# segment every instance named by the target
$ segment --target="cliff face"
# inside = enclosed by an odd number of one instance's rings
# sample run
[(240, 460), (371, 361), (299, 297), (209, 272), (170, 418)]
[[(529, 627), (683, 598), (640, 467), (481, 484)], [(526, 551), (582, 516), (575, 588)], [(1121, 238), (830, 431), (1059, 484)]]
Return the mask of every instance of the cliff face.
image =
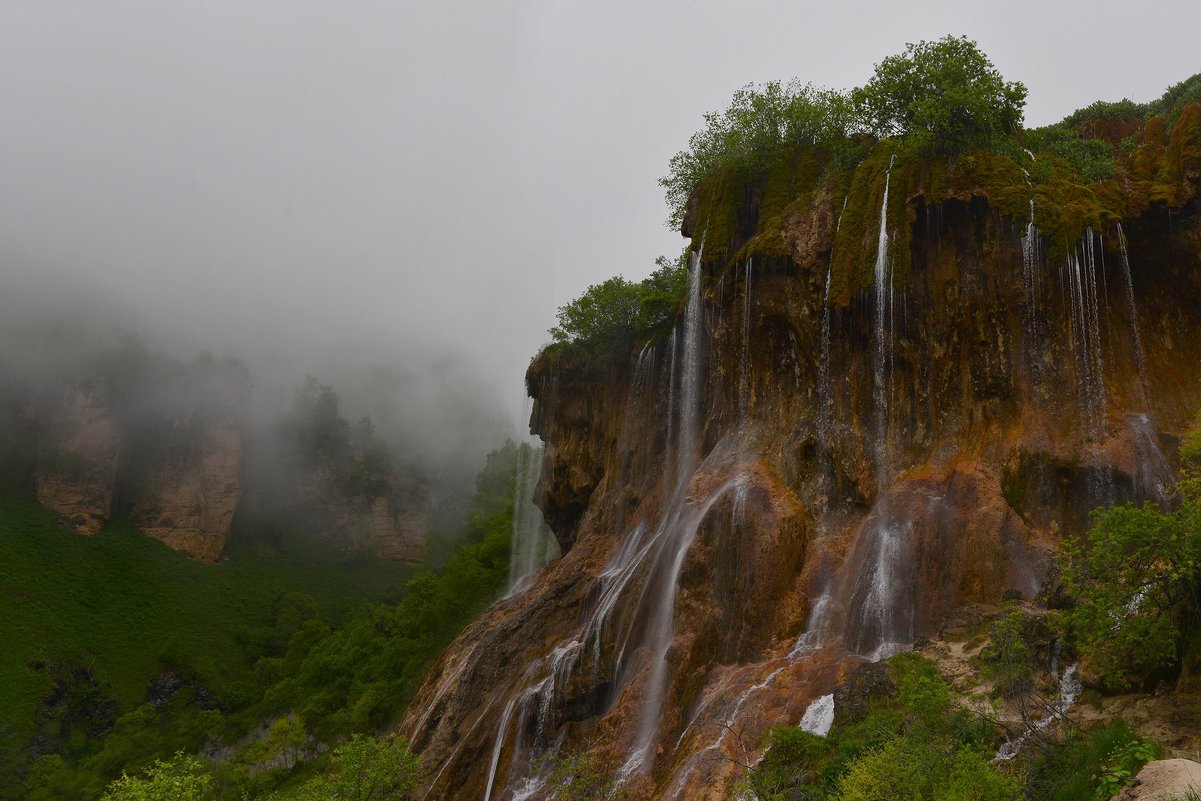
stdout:
[(38, 501), (79, 532), (97, 534), (118, 510), (128, 513), (132, 522), (146, 533), (195, 558), (211, 562), (221, 558), (241, 496), (243, 435), (242, 415), (248, 387), (241, 369), (204, 361), (183, 368), (169, 380), (141, 388), (134, 398), (115, 398), (107, 380), (97, 375), (77, 382), (35, 404), (21, 427), (38, 431), (35, 482)]
[[(1134, 167), (1121, 185), (1088, 191), (1096, 207), (1071, 226), (1048, 185), (999, 180), (988, 163), (977, 173), (874, 157), (848, 177), (799, 181), (782, 200), (773, 200), (772, 180), (703, 188), (692, 205), (694, 286), (675, 332), (600, 368), (569, 348), (540, 353), (526, 377), (535, 405), (531, 427), (547, 443), (537, 499), (566, 554), (541, 572), (530, 589), (493, 606), (452, 645), (431, 672), (402, 727), (432, 773), (427, 798), (545, 798), (537, 760), (551, 750), (591, 749), (637, 798), (727, 798), (739, 764), (755, 756), (768, 726), (798, 722), (811, 700), (830, 692), (856, 665), (911, 646), (964, 604), (1038, 595), (1051, 567), (1050, 551), (1066, 533), (1081, 531), (1093, 506), (1133, 499), (1165, 502), (1175, 443), (1201, 404), (1201, 225), (1195, 193), (1201, 168), (1201, 127), (1173, 134), (1175, 161), (1146, 162), (1165, 183), (1152, 193)], [(1166, 152), (1161, 128), (1132, 157)]]
[(119, 430), (110, 403), (107, 385), (102, 379), (80, 382), (66, 389), (58, 403), (52, 402), (38, 450), (35, 481), (38, 502), (59, 515), (66, 524), (85, 534), (99, 533), (112, 514), (120, 448)]

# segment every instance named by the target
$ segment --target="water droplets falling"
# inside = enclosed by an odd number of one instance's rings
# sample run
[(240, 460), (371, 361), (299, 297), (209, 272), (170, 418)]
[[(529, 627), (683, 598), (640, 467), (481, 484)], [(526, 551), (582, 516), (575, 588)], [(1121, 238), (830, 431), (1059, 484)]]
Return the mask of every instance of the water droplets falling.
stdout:
[(1035, 202), (1033, 196), (1030, 200), (1030, 218), (1026, 228), (1026, 232), (1021, 241), (1023, 269), (1023, 277), (1025, 300), (1024, 319), (1028, 350), (1033, 356), (1036, 352), (1038, 341), (1038, 301), (1041, 291), (1041, 282), (1039, 268), (1041, 263), (1040, 240), (1039, 233), (1035, 223)]
[(540, 476), (543, 448), (530, 444), (519, 445), (515, 480), (513, 520), (509, 577), (509, 595), (520, 592), (528, 586), (530, 577), (547, 563), (559, 551), (553, 535), (544, 522), (541, 511), (533, 504), (534, 490)]
[(740, 370), (738, 410), (740, 424), (745, 424), (749, 414), (750, 390), (750, 328), (752, 297), (752, 257), (748, 257), (745, 267), (744, 277), (743, 319), (740, 361)]
[(800, 728), (804, 731), (819, 736), (827, 736), (834, 722), (834, 712), (835, 700), (832, 693), (820, 697), (812, 702), (806, 710), (799, 724)]
[(1145, 373), (1145, 356), (1132, 280), (1132, 274), (1127, 241), (1122, 226), (1118, 223), (1117, 228), (1119, 247), (1125, 282), (1125, 289), (1129, 310), (1133, 340), (1134, 354), (1142, 395), (1143, 408), (1147, 409), (1149, 405), (1149, 396)]
[(1102, 435), (1106, 408), (1106, 392), (1104, 380), (1104, 366), (1100, 331), (1099, 302), (1095, 257), (1094, 232), (1089, 228), (1084, 239), (1069, 255), (1065, 266), (1072, 348), (1079, 405), (1083, 416), (1087, 432), (1092, 439), (1099, 440)]
[(883, 476), (887, 473), (889, 412), (888, 408), (891, 364), (891, 315), (894, 302), (887, 216), (891, 172), (895, 159), (895, 154), (890, 158), (882, 200), (874, 273), (873, 302), (874, 328), (873, 393), (876, 421), (877, 472)]

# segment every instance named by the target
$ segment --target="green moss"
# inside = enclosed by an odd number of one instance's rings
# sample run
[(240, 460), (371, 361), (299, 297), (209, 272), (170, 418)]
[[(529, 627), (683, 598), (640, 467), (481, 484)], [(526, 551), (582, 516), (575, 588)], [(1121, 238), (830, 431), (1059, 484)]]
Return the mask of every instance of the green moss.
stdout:
[(1201, 163), (1201, 102), (1177, 106), (1171, 130), (1159, 116), (1147, 120), (1137, 132), (1126, 137), (1127, 145), (1119, 149), (1100, 140), (1083, 140), (1086, 151), (1103, 150), (1113, 163), (1100, 171), (1059, 154), (1058, 139), (1032, 136), (1028, 144), (1047, 146), (1030, 157), (1015, 138), (989, 148), (943, 158), (920, 158), (901, 140), (885, 140), (870, 148), (861, 159), (845, 164), (820, 147), (795, 147), (757, 172), (724, 167), (702, 182), (693, 248), (704, 234), (707, 264), (741, 263), (748, 256), (775, 258), (791, 255), (782, 224), (791, 215), (807, 212), (818, 186), (828, 182), (841, 221), (831, 252), (831, 302), (844, 307), (872, 285), (885, 180), (894, 153), (886, 215), (894, 287), (904, 292), (911, 267), (911, 241), (919, 200), (927, 206), (981, 198), (1002, 215), (1020, 224), (1029, 219), (1031, 199), (1046, 255), (1053, 262), (1067, 258), (1090, 228), (1099, 231), (1116, 222), (1138, 218), (1154, 203), (1177, 208), (1196, 195), (1196, 175)]

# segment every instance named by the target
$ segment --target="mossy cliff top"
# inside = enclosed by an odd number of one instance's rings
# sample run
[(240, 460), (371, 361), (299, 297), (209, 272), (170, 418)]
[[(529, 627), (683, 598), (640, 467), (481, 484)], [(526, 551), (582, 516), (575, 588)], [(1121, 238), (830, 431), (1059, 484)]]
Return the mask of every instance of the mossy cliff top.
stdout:
[[(1112, 150), (1114, 164), (1111, 176), (1091, 181), (1080, 166), (1048, 149), (1026, 150), (1016, 138), (998, 147), (968, 151), (955, 156), (921, 157), (903, 141), (888, 139), (858, 143), (868, 153), (855, 165), (839, 168), (825, 146), (798, 146), (781, 155), (771, 166), (755, 170), (721, 169), (699, 183), (689, 203), (682, 230), (697, 250), (703, 236), (705, 270), (712, 274), (751, 258), (813, 260), (825, 252), (832, 271), (831, 301), (844, 306), (872, 282), (886, 181), (889, 193), (886, 221), (890, 244), (890, 264), (896, 286), (903, 289), (910, 265), (910, 240), (920, 211), (954, 200), (981, 198), (1016, 225), (1026, 226), (1032, 216), (1050, 261), (1064, 260), (1090, 228), (1103, 233), (1117, 223), (1133, 221), (1154, 209), (1171, 212), (1183, 208), (1196, 197), (1201, 180), (1201, 103), (1191, 103), (1176, 111), (1170, 130), (1161, 115), (1149, 119), (1087, 120), (1076, 126), (1081, 137)], [(1037, 145), (1038, 137), (1028, 136), (1024, 142)]]

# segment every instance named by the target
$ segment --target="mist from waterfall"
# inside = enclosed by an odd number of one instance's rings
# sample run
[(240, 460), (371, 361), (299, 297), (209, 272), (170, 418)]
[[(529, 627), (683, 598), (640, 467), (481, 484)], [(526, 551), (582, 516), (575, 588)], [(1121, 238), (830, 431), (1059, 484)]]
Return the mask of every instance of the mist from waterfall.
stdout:
[(543, 449), (540, 445), (522, 444), (518, 449), (514, 494), (513, 520), (509, 572), (509, 594), (520, 592), (528, 586), (530, 577), (558, 554), (558, 546), (551, 531), (544, 521), (541, 510), (533, 503), (534, 492), (540, 476)]

